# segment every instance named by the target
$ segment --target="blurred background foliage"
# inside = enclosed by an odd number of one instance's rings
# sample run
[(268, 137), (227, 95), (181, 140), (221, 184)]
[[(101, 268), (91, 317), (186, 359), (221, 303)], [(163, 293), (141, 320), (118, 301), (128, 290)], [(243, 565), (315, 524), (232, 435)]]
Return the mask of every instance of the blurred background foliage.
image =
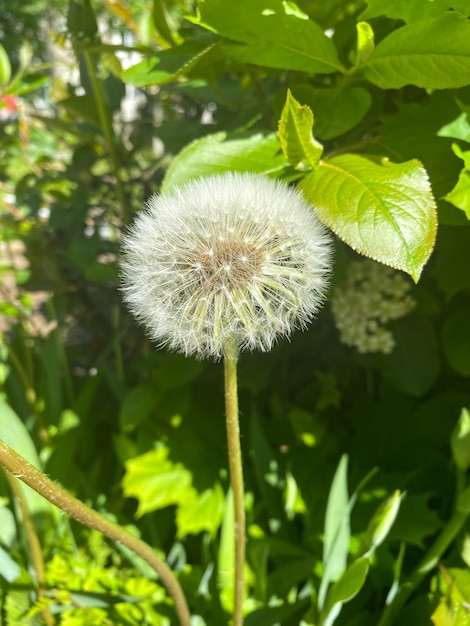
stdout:
[[(228, 485), (221, 366), (155, 350), (122, 307), (118, 289), (119, 245), (122, 230), (153, 192), (197, 175), (229, 169), (248, 169), (291, 180), (296, 173), (281, 155), (276, 130), (287, 89), (316, 115), (314, 132), (329, 154), (346, 151), (385, 156), (398, 163), (416, 157), (426, 166), (438, 204), (439, 228), (436, 249), (417, 286), (406, 276), (360, 257), (338, 240), (331, 300), (309, 329), (265, 354), (244, 355), (240, 360), (241, 420), (249, 526), (248, 563), (250, 570), (247, 626), (317, 624), (316, 595), (324, 570), (322, 559), (325, 511), (333, 477), (343, 454), (349, 455), (347, 482), (352, 492), (373, 468), (379, 468), (359, 493), (351, 518), (350, 560), (357, 557), (373, 512), (396, 490), (407, 491), (388, 538), (374, 552), (370, 573), (356, 598), (345, 606), (336, 623), (351, 626), (377, 624), (393, 581), (413, 569), (451, 515), (464, 479), (452, 461), (449, 440), (462, 408), (470, 406), (470, 251), (468, 163), (470, 89), (433, 90), (411, 85), (385, 89), (365, 80), (329, 73), (311, 73), (270, 61), (261, 32), (241, 43), (233, 32), (243, 7), (211, 0), (202, 3), (226, 19), (226, 33), (201, 25), (195, 2), (182, 0), (2, 1), (0, 12), (0, 212), (0, 436), (75, 495), (130, 528), (164, 554), (182, 582), (198, 624), (228, 624), (230, 602), (216, 573), (225, 564), (224, 513)], [(27, 507), (18, 506), (6, 479), (0, 475), (0, 611), (7, 624), (175, 624), (172, 609), (164, 589), (132, 555), (68, 521), (26, 488), (17, 496)], [(410, 3), (302, 0), (282, 3), (286, 13), (306, 15), (328, 33), (342, 65), (348, 66), (356, 49), (356, 23), (367, 18), (378, 41), (397, 28), (461, 7), (455, 3), (414, 1)], [(402, 612), (401, 624), (468, 624), (469, 539), (463, 530)], [(24, 521), (29, 515), (40, 539), (45, 567), (45, 589), (39, 592)]]

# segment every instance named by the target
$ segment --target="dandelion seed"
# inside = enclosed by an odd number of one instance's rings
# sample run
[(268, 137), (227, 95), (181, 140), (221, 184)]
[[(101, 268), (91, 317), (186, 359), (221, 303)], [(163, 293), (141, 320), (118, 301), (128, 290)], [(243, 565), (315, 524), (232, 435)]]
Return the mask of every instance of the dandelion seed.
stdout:
[(301, 193), (286, 184), (252, 174), (228, 173), (197, 180), (175, 189), (170, 194), (151, 197), (146, 209), (139, 214), (124, 240), (123, 297), (135, 315), (147, 328), (150, 338), (158, 344), (189, 355), (221, 357), (228, 340), (235, 341), (238, 350), (253, 349), (270, 350), (278, 335), (286, 336), (295, 328), (304, 328), (323, 303), (331, 262), (330, 239)]

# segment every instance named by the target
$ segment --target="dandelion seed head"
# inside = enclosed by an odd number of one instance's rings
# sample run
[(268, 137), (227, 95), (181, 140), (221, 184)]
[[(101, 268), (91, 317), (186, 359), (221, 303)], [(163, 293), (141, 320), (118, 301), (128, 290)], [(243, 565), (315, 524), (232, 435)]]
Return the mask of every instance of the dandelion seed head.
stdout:
[(331, 264), (330, 238), (301, 193), (284, 183), (253, 174), (227, 173), (197, 180), (176, 188), (169, 193), (151, 197), (145, 210), (141, 211), (123, 240), (122, 292), (125, 300), (136, 317), (147, 328), (150, 338), (159, 345), (190, 355), (220, 357), (228, 340), (234, 338), (239, 350), (254, 349), (269, 350), (279, 335), (289, 335), (293, 329), (305, 327), (323, 303)]

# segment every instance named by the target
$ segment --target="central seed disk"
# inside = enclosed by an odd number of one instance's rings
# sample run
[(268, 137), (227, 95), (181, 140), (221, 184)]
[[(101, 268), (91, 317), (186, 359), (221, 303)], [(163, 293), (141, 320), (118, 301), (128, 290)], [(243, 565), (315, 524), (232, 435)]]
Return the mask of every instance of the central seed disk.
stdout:
[(262, 256), (259, 250), (241, 242), (227, 242), (219, 242), (212, 248), (199, 254), (193, 267), (197, 273), (199, 281), (204, 288), (211, 290), (242, 288), (260, 271)]

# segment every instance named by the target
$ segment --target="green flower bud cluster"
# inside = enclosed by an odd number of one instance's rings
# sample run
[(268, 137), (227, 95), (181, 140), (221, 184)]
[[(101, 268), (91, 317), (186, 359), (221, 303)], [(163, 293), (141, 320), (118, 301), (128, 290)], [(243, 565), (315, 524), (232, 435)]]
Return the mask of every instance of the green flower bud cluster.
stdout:
[(351, 264), (344, 282), (336, 288), (331, 301), (333, 315), (342, 343), (356, 348), (360, 354), (378, 352), (385, 354), (390, 354), (396, 344), (391, 330), (386, 327), (387, 322), (400, 318), (410, 313), (416, 303), (409, 293), (411, 285), (404, 276), (390, 268), (372, 261), (359, 261)]

